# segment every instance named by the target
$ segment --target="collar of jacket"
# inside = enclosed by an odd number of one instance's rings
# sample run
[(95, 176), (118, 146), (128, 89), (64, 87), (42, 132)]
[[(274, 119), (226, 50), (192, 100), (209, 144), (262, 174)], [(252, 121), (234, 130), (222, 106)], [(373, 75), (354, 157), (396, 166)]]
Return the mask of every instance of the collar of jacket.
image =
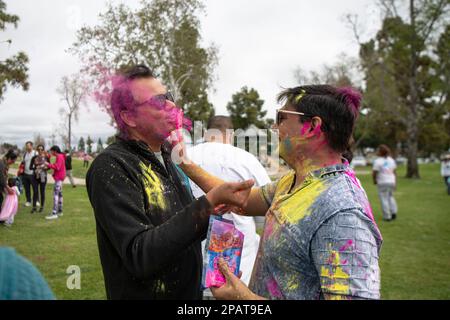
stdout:
[(167, 178), (171, 178), (168, 172), (170, 165), (170, 161), (169, 161), (171, 153), (170, 145), (167, 143), (163, 143), (161, 147), (162, 156), (165, 162), (165, 168), (161, 163), (154, 153), (148, 145), (148, 144), (141, 140), (131, 140), (125, 139), (117, 135), (116, 141), (121, 144), (134, 153), (136, 153), (144, 157), (150, 161), (154, 169), (155, 167), (157, 171), (162, 174)]

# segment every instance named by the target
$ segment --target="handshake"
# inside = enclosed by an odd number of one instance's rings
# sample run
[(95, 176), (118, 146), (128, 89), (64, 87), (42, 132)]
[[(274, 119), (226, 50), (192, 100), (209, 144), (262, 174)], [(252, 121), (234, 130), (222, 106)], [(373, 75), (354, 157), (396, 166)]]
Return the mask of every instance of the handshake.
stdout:
[(210, 204), (216, 209), (215, 213), (218, 214), (224, 213), (230, 211), (243, 214), (243, 210), (242, 209), (246, 207), (251, 191), (252, 187), (255, 183), (254, 180), (248, 180), (241, 182), (227, 182), (215, 187), (209, 191), (206, 195), (206, 197)]

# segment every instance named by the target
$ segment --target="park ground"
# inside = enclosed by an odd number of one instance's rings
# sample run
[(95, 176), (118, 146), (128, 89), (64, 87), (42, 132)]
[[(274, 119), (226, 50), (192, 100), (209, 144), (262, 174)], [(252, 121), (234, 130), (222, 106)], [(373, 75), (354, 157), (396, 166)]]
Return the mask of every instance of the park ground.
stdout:
[[(371, 183), (370, 168), (358, 168), (357, 174), (367, 192), (373, 208), (375, 218), (379, 226), (384, 239), (380, 257), (382, 288), (382, 299), (450, 299), (450, 198), (447, 194), (440, 174), (438, 164), (427, 164), (420, 167), (422, 179), (418, 180), (404, 179), (405, 167), (399, 167), (399, 178), (396, 196), (399, 207), (398, 219), (393, 222), (383, 222), (375, 186)], [(85, 186), (72, 187), (64, 185), (64, 216), (54, 221), (44, 220), (44, 214), (50, 213), (52, 185), (47, 188), (47, 202), (44, 213), (30, 215), (30, 208), (24, 207), (24, 197), (21, 197), (21, 205), (14, 224), (11, 228), (0, 227), (0, 245), (13, 247), (21, 254), (33, 262), (44, 276), (58, 299), (106, 299), (96, 240), (95, 223), (92, 209), (88, 199)], [(69, 290), (67, 286), (68, 267), (74, 265), (79, 266), (81, 273), (81, 288)], [(74, 177), (83, 178), (87, 170), (82, 167), (82, 161), (74, 160)]]

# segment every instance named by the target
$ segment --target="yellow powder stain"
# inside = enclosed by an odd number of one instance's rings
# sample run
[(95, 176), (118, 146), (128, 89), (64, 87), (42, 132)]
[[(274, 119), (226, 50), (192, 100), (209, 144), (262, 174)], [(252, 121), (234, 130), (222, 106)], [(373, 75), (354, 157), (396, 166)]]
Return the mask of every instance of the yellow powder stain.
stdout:
[(321, 267), (321, 275), (322, 277), (330, 279), (331, 284), (327, 284), (326, 287), (331, 291), (336, 294), (350, 294), (349, 281), (349, 275), (345, 272), (343, 270), (340, 266), (340, 261), (339, 252), (332, 250), (330, 256), (332, 259), (331, 266), (332, 264), (332, 270), (324, 266)]
[(294, 291), (298, 289), (299, 287), (299, 280), (297, 276), (292, 276), (287, 283), (288, 292), (289, 291)]
[(152, 170), (150, 165), (147, 167), (144, 163), (140, 162), (140, 166), (143, 177), (143, 182), (145, 190), (148, 200), (149, 204), (160, 208), (164, 210), (166, 207), (163, 194), (164, 188), (160, 180), (156, 174)]
[(299, 221), (304, 218), (311, 213), (310, 208), (317, 198), (325, 189), (323, 182), (319, 180), (315, 180), (302, 189), (297, 191), (293, 194), (287, 196), (287, 199), (282, 200), (282, 205), (277, 209), (281, 216), (281, 220), (286, 221), (292, 224), (296, 224)]

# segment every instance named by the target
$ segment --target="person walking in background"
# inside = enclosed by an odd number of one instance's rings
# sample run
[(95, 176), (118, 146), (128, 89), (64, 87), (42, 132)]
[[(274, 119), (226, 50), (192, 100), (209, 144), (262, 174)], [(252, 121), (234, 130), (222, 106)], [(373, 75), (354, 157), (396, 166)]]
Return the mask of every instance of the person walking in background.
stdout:
[[(267, 173), (255, 156), (248, 152), (232, 145), (233, 141), (233, 124), (230, 117), (222, 116), (215, 116), (209, 119), (205, 138), (206, 142), (197, 145), (187, 150), (189, 158), (196, 163), (203, 169), (227, 182), (242, 181), (253, 179), (256, 186), (261, 187), (271, 182)], [(264, 223), (264, 217), (247, 217), (238, 215), (232, 212), (223, 215), (224, 218), (234, 221), (236, 228), (244, 233), (244, 242), (240, 269), (242, 272), (241, 280), (247, 285), (249, 284), (251, 275), (258, 250), (260, 238), (256, 231), (256, 221)], [(205, 194), (195, 183), (191, 181), (191, 185), (194, 196), (198, 198)], [(210, 290), (205, 290), (204, 293), (205, 298), (213, 296)], [(202, 241), (203, 248), (206, 241)]]
[(45, 164), (48, 169), (53, 169), (53, 177), (55, 181), (54, 187), (53, 200), (53, 210), (51, 214), (45, 218), (48, 220), (58, 219), (57, 218), (63, 215), (63, 191), (62, 193), (63, 186), (63, 182), (66, 176), (65, 159), (65, 154), (61, 152), (60, 148), (57, 146), (52, 146), (50, 149), (51, 155), (56, 158), (56, 162), (52, 164), (48, 162)]
[(89, 167), (89, 163), (90, 157), (86, 152), (83, 157), (83, 167), (89, 168), (87, 167)]
[(66, 164), (66, 177), (68, 177), (71, 184), (74, 189), (76, 187), (72, 174), (72, 159), (70, 151), (66, 149), (65, 151), (66, 159), (65, 166)]
[(383, 216), (383, 220), (388, 221), (396, 219), (398, 209), (396, 201), (393, 194), (396, 187), (396, 164), (394, 159), (390, 156), (391, 152), (388, 146), (384, 145), (380, 145), (377, 152), (378, 158), (374, 160), (373, 169), (373, 181), (376, 186), (377, 184), (378, 194), (380, 199)]
[(26, 200), (25, 206), (27, 207), (31, 206), (32, 197), (31, 194), (31, 189), (33, 189), (33, 194), (37, 194), (37, 186), (35, 182), (33, 170), (30, 168), (31, 160), (37, 153), (33, 148), (33, 144), (31, 141), (27, 141), (25, 147), (26, 145), (26, 152), (23, 158), (24, 166), (24, 173), (22, 177), (23, 186), (25, 190)]
[(447, 190), (448, 195), (450, 195), (450, 154), (448, 154), (444, 156), (441, 163), (441, 175), (444, 179), (444, 183), (446, 184)]
[[(38, 145), (36, 149), (38, 153), (31, 161), (31, 168), (34, 173), (34, 178), (36, 182), (39, 195), (40, 195), (40, 202), (41, 206), (39, 210), (40, 213), (43, 212), (45, 203), (45, 193), (47, 181), (47, 170), (45, 164), (51, 160), (45, 150), (43, 145)], [(32, 213), (36, 212), (36, 203), (38, 200), (38, 196), (37, 192), (33, 198), (33, 208)]]
[(14, 220), (14, 216), (16, 215), (18, 208), (19, 197), (20, 193), (18, 188), (16, 185), (16, 178), (8, 178), (8, 187), (15, 192), (11, 193), (8, 193), (1, 208), (0, 215), (0, 222), (4, 222), (4, 226), (9, 227), (13, 224)]
[(18, 157), (16, 153), (11, 149), (5, 154), (4, 158), (0, 160), (0, 209), (2, 206), (4, 198), (4, 194), (14, 194), (14, 190), (9, 187), (8, 184), (8, 174), (9, 166), (13, 164), (14, 164)]

